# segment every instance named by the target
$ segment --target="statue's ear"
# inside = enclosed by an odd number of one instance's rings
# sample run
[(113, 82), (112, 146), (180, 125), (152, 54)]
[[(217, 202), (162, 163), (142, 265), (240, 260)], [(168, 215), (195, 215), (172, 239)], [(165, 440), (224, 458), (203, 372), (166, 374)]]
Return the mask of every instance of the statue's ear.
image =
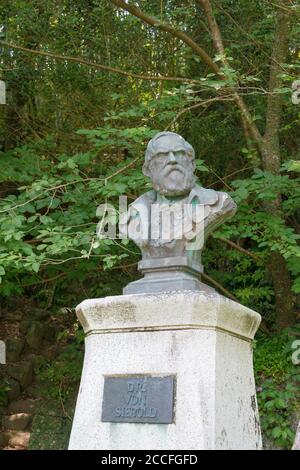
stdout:
[(147, 164), (146, 166), (145, 162), (142, 168), (142, 171), (144, 175), (150, 178), (151, 178), (151, 174), (152, 175), (150, 170), (148, 166)]

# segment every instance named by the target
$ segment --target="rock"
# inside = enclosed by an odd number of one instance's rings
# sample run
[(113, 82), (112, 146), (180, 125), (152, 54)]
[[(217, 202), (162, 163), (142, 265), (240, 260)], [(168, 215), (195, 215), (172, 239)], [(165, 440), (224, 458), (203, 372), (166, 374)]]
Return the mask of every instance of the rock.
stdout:
[(10, 401), (10, 402), (15, 400), (20, 396), (21, 392), (20, 386), (18, 382), (14, 379), (10, 377), (5, 380), (10, 388), (7, 393), (8, 401)]
[(49, 341), (51, 342), (55, 339), (56, 335), (56, 329), (52, 326), (48, 324), (44, 326), (44, 338)]
[(27, 448), (29, 443), (30, 436), (30, 432), (16, 432), (10, 437), (9, 441), (9, 445), (14, 446), (22, 447), (23, 448)]
[(8, 433), (6, 432), (1, 432), (0, 435), (0, 448), (4, 447), (8, 444), (9, 438), (10, 437)]
[(24, 346), (24, 340), (17, 338), (9, 338), (6, 342), (6, 357), (8, 362), (14, 362), (18, 361), (23, 350)]
[(30, 385), (32, 386), (27, 387), (26, 391), (27, 395), (36, 399), (37, 398), (39, 398), (40, 394), (39, 387), (38, 387), (34, 385)]
[(13, 313), (8, 313), (5, 315), (5, 319), (11, 322), (19, 322), (22, 318), (22, 314), (20, 313), (15, 312)]
[(70, 308), (66, 307), (63, 307), (59, 309), (58, 312), (62, 315), (66, 315), (70, 313)]
[(10, 376), (15, 379), (20, 383), (22, 389), (24, 389), (29, 385), (31, 384), (33, 377), (33, 368), (31, 362), (25, 362), (13, 365), (7, 367), (7, 371)]
[(28, 354), (28, 359), (32, 364), (35, 371), (47, 364), (47, 361), (45, 357), (41, 355), (30, 354), (29, 356)]
[(39, 349), (42, 343), (42, 341), (44, 333), (44, 329), (42, 324), (38, 322), (34, 322), (30, 326), (26, 335), (26, 340), (29, 346), (33, 349)]
[(33, 413), (37, 402), (37, 400), (29, 399), (23, 399), (25, 400), (20, 400), (12, 402), (8, 407), (8, 412), (12, 414), (19, 413)]
[(28, 330), (31, 324), (31, 321), (29, 319), (25, 319), (21, 321), (19, 325), (19, 329), (21, 333), (26, 334), (26, 333)]
[(3, 417), (2, 422), (3, 427), (10, 430), (22, 431), (26, 429), (29, 425), (31, 421), (31, 414), (21, 413), (17, 413), (19, 414), (15, 414)]
[(35, 318), (40, 319), (45, 319), (51, 316), (51, 312), (50, 312), (46, 310), (40, 309), (34, 309), (33, 313), (35, 317)]
[(55, 345), (51, 345), (50, 347), (43, 351), (43, 357), (44, 357), (49, 361), (51, 361), (56, 358), (56, 357), (59, 351), (60, 352), (56, 344)]

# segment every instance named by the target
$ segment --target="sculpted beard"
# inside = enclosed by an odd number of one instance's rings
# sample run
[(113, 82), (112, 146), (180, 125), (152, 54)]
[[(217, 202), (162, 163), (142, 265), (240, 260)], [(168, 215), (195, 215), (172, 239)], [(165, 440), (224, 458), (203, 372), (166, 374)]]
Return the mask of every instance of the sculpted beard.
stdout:
[(167, 196), (177, 196), (187, 194), (194, 187), (195, 183), (195, 177), (193, 174), (193, 169), (191, 165), (184, 167), (179, 164), (174, 165), (172, 164), (167, 164), (164, 168), (159, 171), (156, 171), (152, 178), (153, 184), (154, 189), (161, 194)]

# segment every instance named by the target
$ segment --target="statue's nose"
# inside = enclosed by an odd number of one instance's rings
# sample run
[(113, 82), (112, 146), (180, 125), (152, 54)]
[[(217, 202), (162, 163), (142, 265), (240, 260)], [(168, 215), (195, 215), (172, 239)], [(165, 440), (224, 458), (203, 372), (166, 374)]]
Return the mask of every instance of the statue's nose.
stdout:
[(175, 156), (173, 152), (169, 152), (169, 162), (172, 163), (177, 163), (176, 157)]

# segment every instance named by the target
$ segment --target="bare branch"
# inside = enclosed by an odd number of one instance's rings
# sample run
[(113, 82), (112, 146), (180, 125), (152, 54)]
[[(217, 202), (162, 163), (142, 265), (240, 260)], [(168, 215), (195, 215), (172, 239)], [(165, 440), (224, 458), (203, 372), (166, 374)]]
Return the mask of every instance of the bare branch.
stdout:
[(281, 9), (287, 13), (291, 15), (295, 15), (295, 16), (299, 17), (300, 15), (298, 11), (294, 9), (293, 10), (283, 5), (284, 2), (280, 3), (275, 3), (271, 1), (267, 0), (263, 0), (267, 3), (275, 7), (276, 8)]
[(196, 0), (197, 3), (204, 9), (207, 19), (212, 37), (216, 51), (221, 55), (223, 56), (223, 61), (226, 60), (225, 57), (225, 52), (221, 35), (219, 28), (214, 15), (213, 12), (210, 2), (206, 0)]
[(259, 259), (256, 255), (247, 250), (230, 240), (226, 239), (222, 237), (215, 237), (216, 240), (219, 240), (224, 243), (242, 253), (250, 257), (256, 261), (260, 260)]
[[(223, 8), (219, 2), (215, 2), (218, 8), (228, 17), (243, 34), (249, 38), (252, 43), (256, 45), (265, 57), (270, 58), (268, 53), (262, 47), (264, 44), (261, 42), (256, 41), (247, 31), (242, 28), (240, 24), (236, 21), (230, 13)], [(281, 65), (283, 64), (278, 64), (281, 68), (283, 72), (287, 72), (287, 70)]]
[(10, 43), (0, 40), (0, 45), (9, 48), (36, 55), (50, 58), (54, 59), (78, 63), (84, 65), (109, 72), (119, 74), (128, 77), (142, 80), (157, 81), (174, 81), (179, 82), (200, 83), (200, 81), (182, 77), (173, 77), (157, 75), (158, 76), (153, 76), (128, 72), (114, 67), (104, 65), (87, 60), (82, 58), (71, 56), (62, 55), (50, 52), (35, 50), (25, 47)]
[(223, 98), (221, 97), (217, 97), (205, 100), (202, 101), (190, 106), (185, 108), (178, 112), (178, 113), (168, 126), (163, 130), (167, 131), (179, 118), (180, 117), (185, 113), (203, 106), (211, 104), (214, 102), (221, 101), (233, 101), (233, 97), (232, 99), (229, 94), (227, 96)]
[(127, 3), (123, 0), (109, 0), (116, 6), (125, 10), (129, 12), (136, 17), (140, 18), (142, 20), (146, 23), (160, 30), (167, 32), (176, 37), (182, 41), (190, 47), (198, 56), (202, 58), (203, 62), (216, 74), (221, 77), (223, 76), (218, 67), (213, 61), (211, 57), (189, 36), (185, 33), (179, 30), (168, 24), (161, 21), (156, 18), (149, 15), (145, 13), (137, 7), (133, 5)]
[[(199, 5), (201, 5), (206, 15), (209, 26), (216, 51), (221, 55), (221, 59), (224, 65), (228, 65), (223, 44), (221, 33), (213, 12), (210, 1), (208, 0), (196, 0)], [(262, 137), (257, 127), (253, 121), (251, 114), (246, 104), (243, 99), (236, 90), (233, 90), (234, 96), (235, 101), (242, 115), (246, 122), (252, 137), (255, 141), (258, 147), (262, 150)]]
[(219, 283), (211, 277), (208, 275), (204, 273), (201, 273), (201, 278), (208, 281), (208, 282), (216, 287), (222, 292), (226, 295), (226, 297), (230, 298), (230, 299), (235, 301), (238, 302), (237, 298), (233, 295)]

